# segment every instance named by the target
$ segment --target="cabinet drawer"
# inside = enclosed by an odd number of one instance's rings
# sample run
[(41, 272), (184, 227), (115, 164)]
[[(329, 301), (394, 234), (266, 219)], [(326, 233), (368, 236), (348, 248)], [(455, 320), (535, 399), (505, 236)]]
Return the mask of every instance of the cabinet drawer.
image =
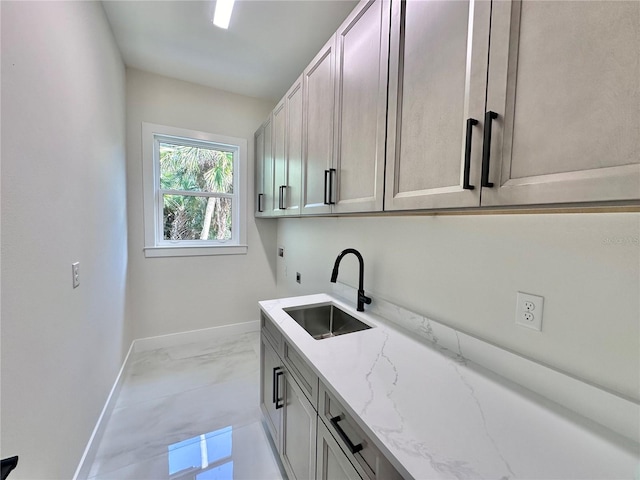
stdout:
[(261, 318), (261, 331), (270, 342), (274, 348), (277, 354), (282, 357), (283, 353), (283, 341), (282, 336), (278, 329), (268, 317), (261, 310), (260, 314)]
[(323, 422), (319, 421), (317, 425), (316, 480), (333, 480), (337, 479), (352, 480), (362, 480), (362, 478), (326, 427)]
[(284, 353), (283, 357), (285, 365), (299, 385), (304, 393), (315, 409), (318, 404), (318, 385), (319, 381), (317, 376), (302, 357), (298, 353), (295, 349), (290, 346), (288, 342), (284, 341)]
[[(318, 414), (328, 429), (334, 437), (349, 459), (356, 467), (363, 478), (374, 480), (391, 480), (402, 479), (402, 477), (380, 451), (371, 441), (362, 429), (358, 426), (353, 418), (327, 389), (321, 382), (320, 389)], [(355, 454), (352, 447), (357, 447)]]

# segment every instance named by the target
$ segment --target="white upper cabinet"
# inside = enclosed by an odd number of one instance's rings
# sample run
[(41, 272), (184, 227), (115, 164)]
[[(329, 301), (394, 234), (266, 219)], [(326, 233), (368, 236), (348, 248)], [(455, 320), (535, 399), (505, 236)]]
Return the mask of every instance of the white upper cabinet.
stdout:
[(271, 207), (272, 216), (283, 216), (285, 211), (284, 200), (284, 190), (286, 187), (287, 178), (286, 147), (286, 120), (285, 97), (276, 106), (272, 113), (272, 141), (274, 180), (274, 194), (272, 198), (272, 209)]
[(392, 3), (385, 203), (385, 210), (394, 210), (478, 206), (480, 197), (480, 165), (482, 153), (482, 123), (484, 115), (490, 18), (490, 3), (486, 1), (398, 1)]
[(273, 207), (270, 216), (300, 215), (302, 143), (302, 77), (300, 77), (276, 106), (272, 113), (273, 171), (274, 192), (272, 202)]
[(304, 71), (303, 76), (303, 89), (304, 93), (303, 110), (303, 150), (302, 173), (302, 214), (318, 214), (331, 212), (329, 186), (333, 174), (334, 132), (335, 60), (335, 34), (327, 43)]
[(336, 32), (336, 55), (335, 144), (334, 163), (336, 171), (333, 187), (333, 213), (381, 211), (383, 206), (386, 109), (390, 3), (385, 0), (362, 0)]
[(255, 189), (256, 193), (255, 204), (255, 216), (260, 217), (273, 215), (274, 187), (273, 176), (272, 125), (272, 116), (270, 115), (263, 125), (256, 131), (255, 138)]
[(303, 92), (302, 77), (301, 75), (291, 88), (285, 97), (286, 123), (286, 148), (287, 178), (286, 187), (283, 192), (284, 196), (285, 215), (300, 215), (302, 168), (302, 135), (303, 113)]
[[(640, 197), (640, 1), (402, 0), (362, 0), (273, 112), (274, 195), (266, 200), (275, 215), (332, 214), (404, 210), (469, 208), (483, 206), (525, 206), (615, 202), (636, 204)], [(266, 164), (269, 159), (264, 152), (256, 158)]]
[(494, 1), (490, 14), (489, 1), (410, 1), (394, 1), (392, 14), (385, 210), (534, 205), (640, 199), (640, 2)]
[(636, 1), (512, 1), (493, 2), (487, 100), (487, 111), (497, 114), (492, 126), (491, 148), (485, 157), (489, 162), (487, 183), (492, 183), (494, 187), (482, 189), (482, 205), (519, 205), (640, 199), (640, 2)]

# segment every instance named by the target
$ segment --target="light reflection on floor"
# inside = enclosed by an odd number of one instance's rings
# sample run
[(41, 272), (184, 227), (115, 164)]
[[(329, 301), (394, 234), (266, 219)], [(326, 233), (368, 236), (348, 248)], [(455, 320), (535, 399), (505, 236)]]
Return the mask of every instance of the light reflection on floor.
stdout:
[(232, 441), (233, 426), (228, 427), (194, 437), (168, 446), (168, 459), (169, 473), (172, 479), (194, 478), (198, 480), (208, 480), (228, 478), (233, 478)]
[(196, 344), (192, 344), (135, 354), (127, 373), (115, 407), (109, 418), (104, 434), (99, 443), (87, 478), (93, 480), (117, 479), (122, 480), (234, 480), (280, 479), (284, 478), (262, 424), (259, 406), (259, 345), (257, 332)]

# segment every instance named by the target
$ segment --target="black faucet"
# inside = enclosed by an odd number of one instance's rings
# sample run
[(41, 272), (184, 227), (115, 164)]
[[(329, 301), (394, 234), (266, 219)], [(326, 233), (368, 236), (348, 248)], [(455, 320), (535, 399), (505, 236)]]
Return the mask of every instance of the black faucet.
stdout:
[(336, 259), (331, 276), (331, 282), (335, 283), (337, 280), (339, 265), (343, 257), (347, 254), (352, 253), (358, 258), (359, 264), (359, 284), (357, 296), (357, 311), (364, 312), (364, 304), (370, 304), (372, 300), (370, 297), (365, 296), (363, 287), (364, 267), (364, 263), (362, 255), (356, 250), (352, 248), (347, 248), (340, 253)]

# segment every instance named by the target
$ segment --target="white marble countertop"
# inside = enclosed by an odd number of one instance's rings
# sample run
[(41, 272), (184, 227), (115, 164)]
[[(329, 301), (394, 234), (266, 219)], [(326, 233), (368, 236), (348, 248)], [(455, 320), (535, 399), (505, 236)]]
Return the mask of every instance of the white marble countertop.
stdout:
[[(339, 298), (323, 294), (259, 302), (260, 307), (279, 328), (286, 339), (306, 358), (321, 380), (340, 400), (404, 477), (419, 479), (640, 479), (638, 444), (526, 389), (434, 343), (423, 341), (405, 333), (377, 315), (359, 312)], [(316, 341), (282, 309), (290, 307), (332, 303), (375, 328)]]

